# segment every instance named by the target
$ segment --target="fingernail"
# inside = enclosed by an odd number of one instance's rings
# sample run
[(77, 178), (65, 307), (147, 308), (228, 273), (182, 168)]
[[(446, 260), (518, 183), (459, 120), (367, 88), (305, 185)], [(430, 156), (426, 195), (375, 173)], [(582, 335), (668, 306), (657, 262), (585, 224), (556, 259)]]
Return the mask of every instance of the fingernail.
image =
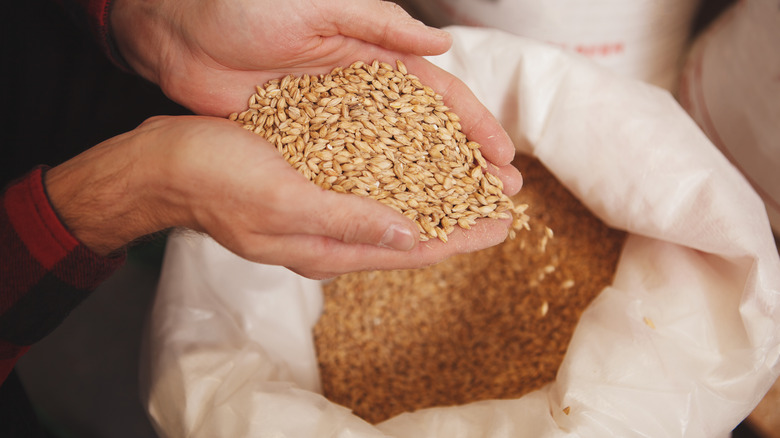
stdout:
[(415, 238), (407, 228), (396, 225), (391, 225), (385, 232), (378, 246), (403, 251), (408, 251), (412, 249), (416, 242)]

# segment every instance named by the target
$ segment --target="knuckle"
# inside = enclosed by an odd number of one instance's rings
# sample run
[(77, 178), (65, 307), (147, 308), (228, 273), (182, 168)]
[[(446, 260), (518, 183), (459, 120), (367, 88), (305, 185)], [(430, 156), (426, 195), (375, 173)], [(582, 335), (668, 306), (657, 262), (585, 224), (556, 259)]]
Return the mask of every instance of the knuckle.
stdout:
[(363, 233), (361, 229), (362, 227), (360, 221), (350, 217), (342, 215), (334, 215), (329, 218), (329, 223), (327, 227), (334, 238), (346, 243), (354, 243), (359, 241)]

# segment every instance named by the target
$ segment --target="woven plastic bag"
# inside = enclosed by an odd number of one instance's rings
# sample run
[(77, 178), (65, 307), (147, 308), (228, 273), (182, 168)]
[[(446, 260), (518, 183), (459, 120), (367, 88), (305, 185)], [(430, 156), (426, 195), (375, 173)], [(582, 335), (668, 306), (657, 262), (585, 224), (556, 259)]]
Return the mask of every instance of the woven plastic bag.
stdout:
[(144, 400), (156, 429), (162, 437), (447, 437), (725, 437), (753, 409), (780, 373), (780, 263), (762, 201), (736, 169), (716, 149), (666, 91), (616, 76), (586, 59), (499, 31), (453, 28), (453, 50), (431, 60), (464, 80), (505, 126), (521, 152), (534, 155), (597, 216), (610, 226), (629, 232), (612, 285), (604, 289), (582, 315), (555, 381), (516, 400), (491, 400), (405, 413), (374, 426), (321, 396), (312, 331), (322, 307), (321, 285), (278, 267), (258, 265), (239, 258), (206, 237), (183, 234), (170, 238), (148, 332), (142, 379)]

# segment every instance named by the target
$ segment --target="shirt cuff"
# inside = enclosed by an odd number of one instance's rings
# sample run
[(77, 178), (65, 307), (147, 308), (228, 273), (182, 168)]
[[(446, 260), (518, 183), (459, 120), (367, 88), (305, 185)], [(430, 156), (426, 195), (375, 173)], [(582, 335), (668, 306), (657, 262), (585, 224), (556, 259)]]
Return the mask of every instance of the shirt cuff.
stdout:
[(46, 195), (44, 181), (45, 167), (39, 167), (10, 185), (3, 194), (0, 215), (0, 235), (3, 243), (0, 247), (0, 257), (3, 261), (0, 279), (0, 338), (18, 346), (30, 345), (49, 333), (85, 298), (124, 263), (126, 256), (125, 252), (109, 256), (102, 256), (92, 251), (74, 237), (60, 220)]

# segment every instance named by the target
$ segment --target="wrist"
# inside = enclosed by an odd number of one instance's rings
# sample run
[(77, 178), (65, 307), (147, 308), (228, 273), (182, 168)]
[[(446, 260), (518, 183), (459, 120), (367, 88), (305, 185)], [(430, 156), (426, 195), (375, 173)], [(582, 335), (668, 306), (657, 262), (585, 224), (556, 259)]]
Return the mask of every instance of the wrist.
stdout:
[(76, 239), (99, 255), (108, 255), (140, 237), (167, 228), (165, 221), (157, 220), (162, 211), (149, 188), (149, 176), (153, 172), (144, 161), (142, 151), (137, 147), (136, 134), (132, 132), (111, 139), (92, 148), (60, 165), (48, 170), (44, 176), (44, 182), (49, 201), (63, 224)]

